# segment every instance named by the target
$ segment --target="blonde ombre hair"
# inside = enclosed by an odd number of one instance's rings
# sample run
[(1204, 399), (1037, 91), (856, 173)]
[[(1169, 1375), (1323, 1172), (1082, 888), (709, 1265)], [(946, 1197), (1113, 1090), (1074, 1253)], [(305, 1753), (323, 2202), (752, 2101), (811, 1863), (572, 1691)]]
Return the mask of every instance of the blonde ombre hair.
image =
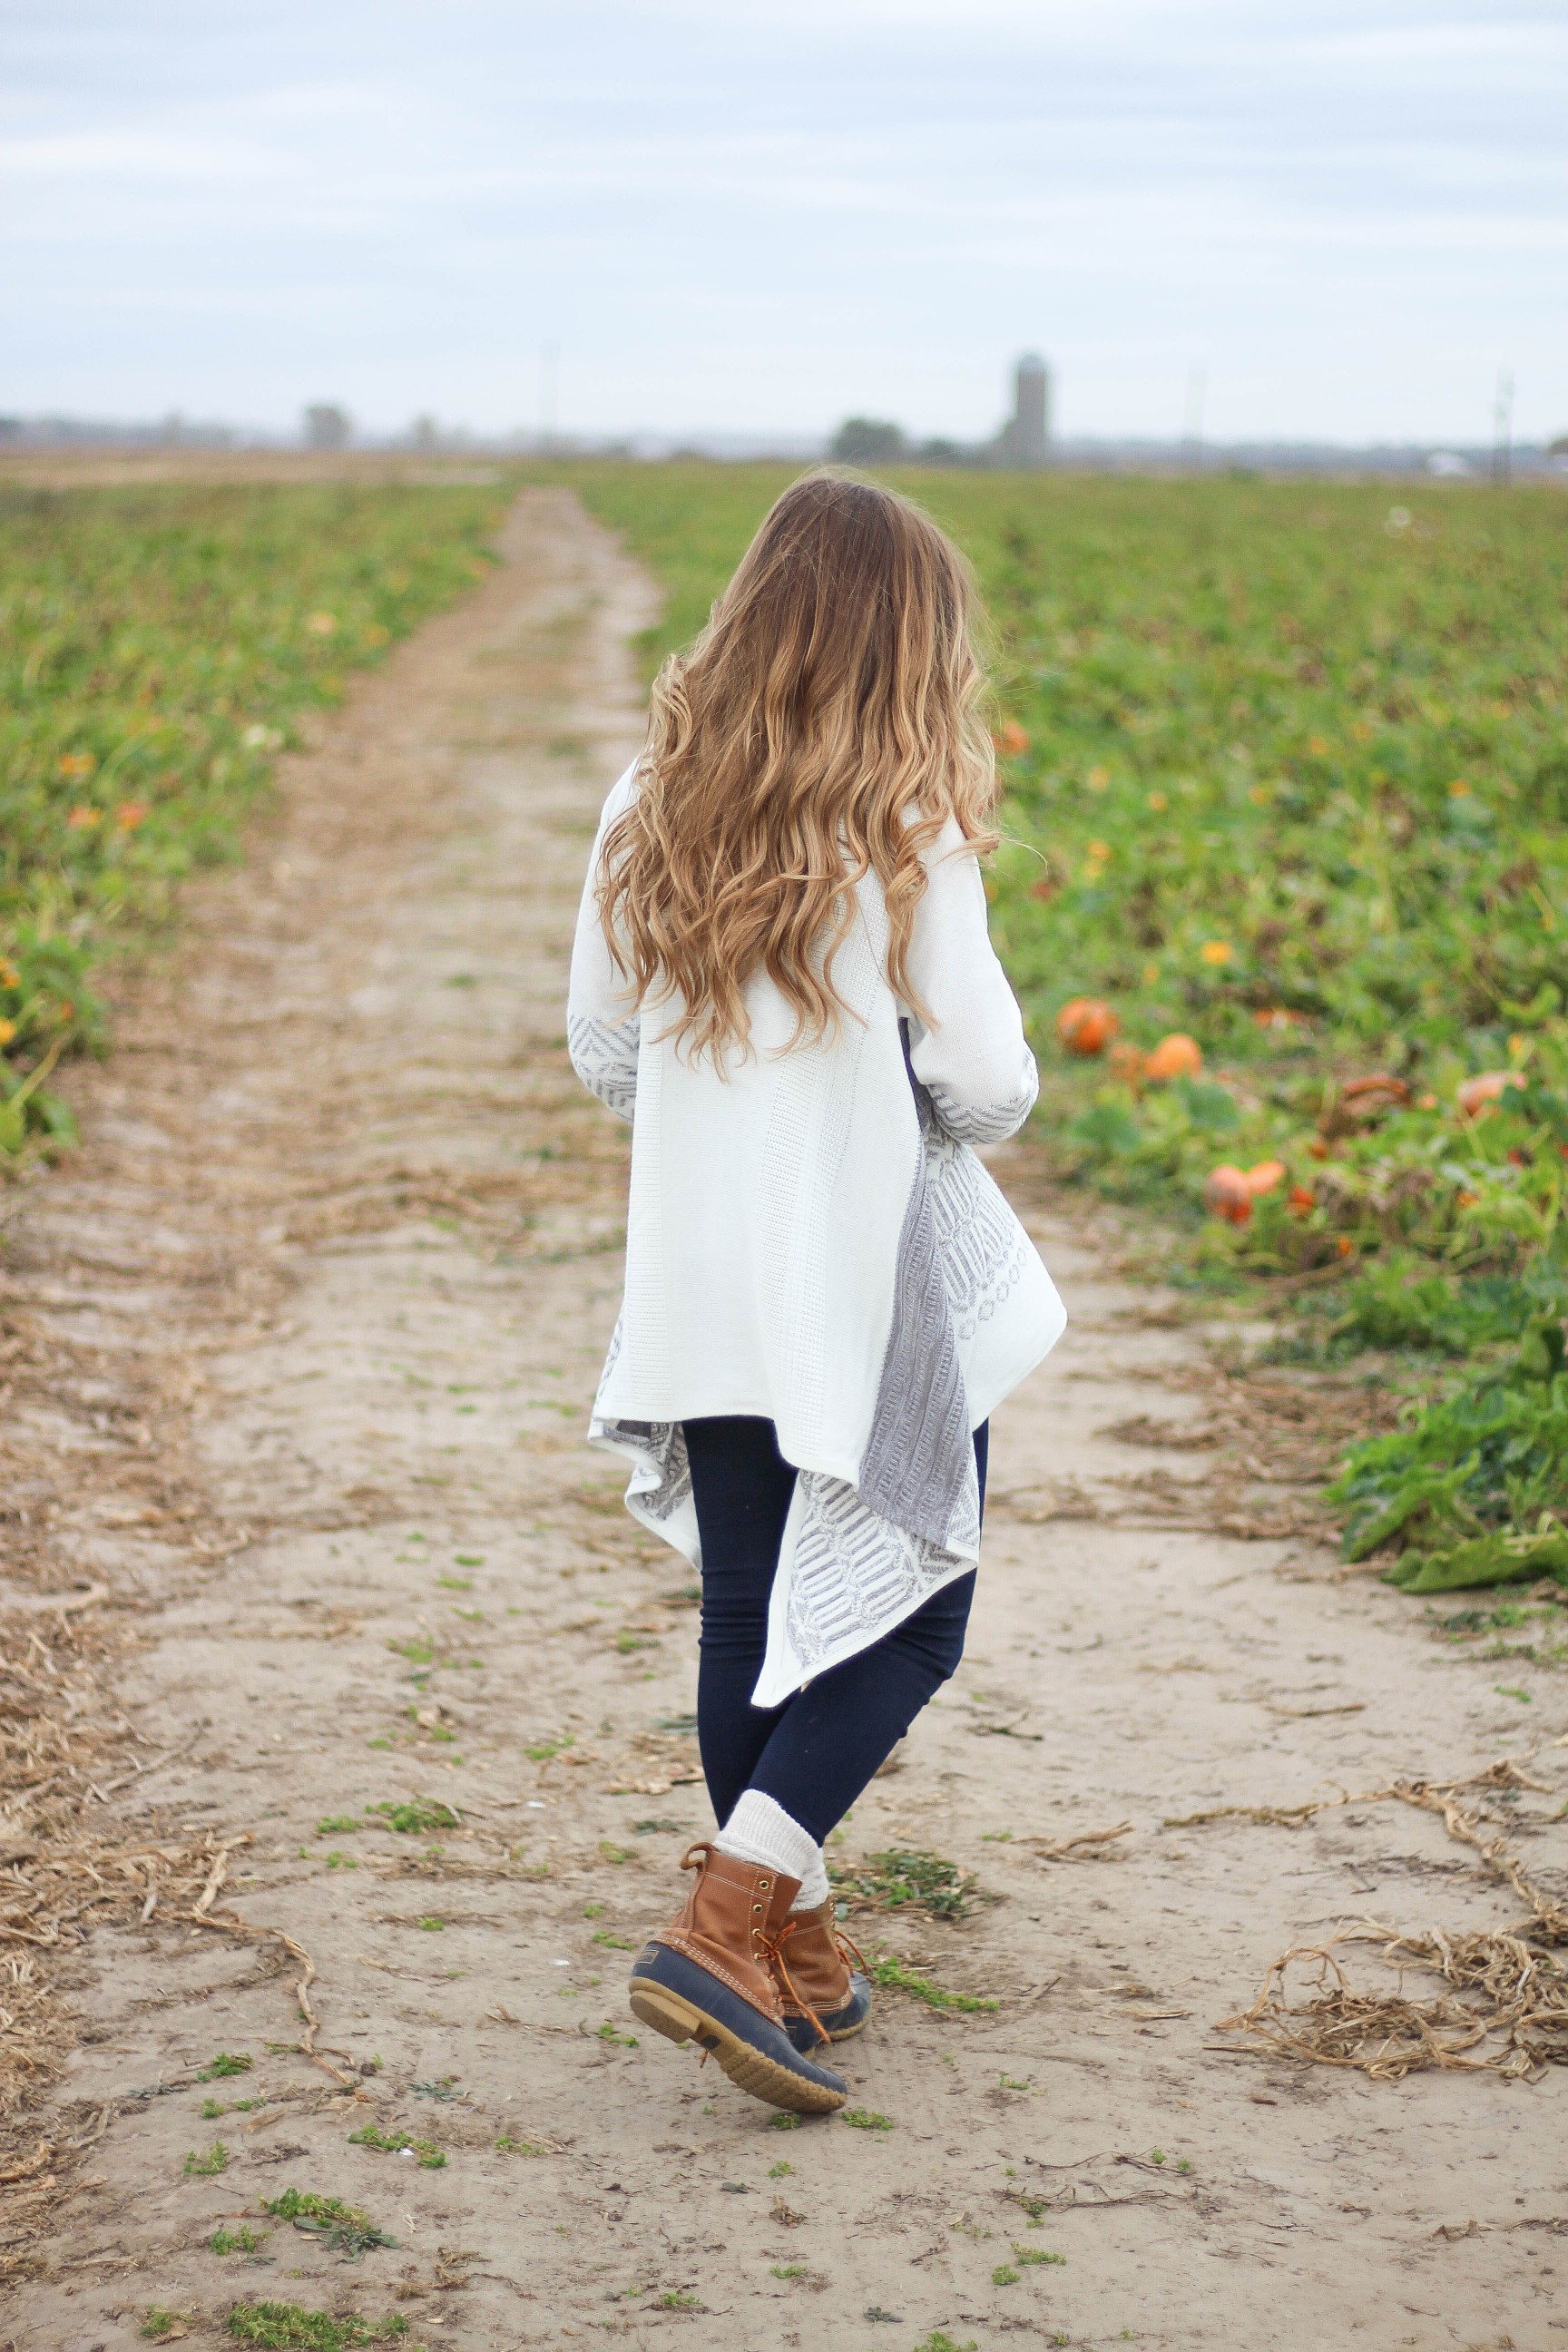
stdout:
[(935, 523), (910, 501), (874, 485), (820, 472), (797, 480), (773, 505), (700, 637), (665, 664), (655, 685), (637, 794), (604, 840), (597, 898), (609, 950), (641, 1006), (672, 1006), (677, 1043), (719, 1063), (727, 1048), (749, 1045), (745, 984), (763, 969), (796, 1014), (795, 1045), (836, 1032), (844, 1006), (831, 967), (856, 919), (852, 886), (873, 871), (883, 887), (889, 920), (888, 980), (898, 996), (924, 1018), (906, 970), (915, 910), (928, 883), (922, 858), (952, 816), (978, 853), (996, 845), (991, 817), (997, 790), (992, 741), (981, 712), (986, 681), (975, 648), (975, 601), (966, 563)]

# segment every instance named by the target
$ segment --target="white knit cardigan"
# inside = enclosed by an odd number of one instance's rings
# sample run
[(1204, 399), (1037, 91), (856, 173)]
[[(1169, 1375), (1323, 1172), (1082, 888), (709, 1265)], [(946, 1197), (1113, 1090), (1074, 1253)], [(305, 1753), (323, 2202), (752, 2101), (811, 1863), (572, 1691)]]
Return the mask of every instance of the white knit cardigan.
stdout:
[(832, 968), (847, 1011), (836, 1036), (791, 1047), (795, 1014), (764, 973), (749, 982), (750, 1047), (718, 1069), (672, 1044), (668, 1017), (638, 1015), (612, 961), (597, 915), (595, 879), (602, 837), (637, 789), (635, 764), (605, 801), (580, 910), (569, 988), (568, 1049), (583, 1082), (633, 1128), (625, 1297), (590, 1423), (589, 1440), (632, 1460), (627, 1508), (698, 1566), (700, 1552), (681, 1423), (696, 1416), (755, 1415), (773, 1421), (783, 1457), (799, 1471), (773, 1591), (766, 1654), (752, 1704), (772, 1707), (821, 1672), (869, 1645), (979, 1558), (979, 1508), (972, 1433), (1061, 1336), (1066, 1314), (1037, 1254), (973, 1149), (1014, 1134), (1032, 1107), (1038, 1083), (1016, 1003), (990, 943), (979, 864), (952, 820), (931, 849), (907, 960), (911, 988), (933, 1016), (929, 1028), (896, 999), (885, 971), (889, 919), (875, 876), (858, 885), (856, 921)]

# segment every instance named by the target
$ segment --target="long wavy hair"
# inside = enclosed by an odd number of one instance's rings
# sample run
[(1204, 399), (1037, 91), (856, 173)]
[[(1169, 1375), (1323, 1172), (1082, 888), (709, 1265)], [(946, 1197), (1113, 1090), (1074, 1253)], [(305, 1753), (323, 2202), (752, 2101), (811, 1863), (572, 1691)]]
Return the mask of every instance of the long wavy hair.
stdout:
[(639, 1005), (670, 1007), (677, 1047), (714, 1059), (750, 1044), (745, 985), (763, 969), (797, 1017), (792, 1045), (836, 1034), (846, 1004), (833, 982), (833, 961), (855, 923), (854, 885), (873, 871), (883, 888), (889, 921), (887, 976), (898, 997), (925, 1018), (906, 971), (913, 919), (928, 878), (922, 857), (952, 816), (978, 853), (994, 848), (995, 771), (976, 640), (977, 604), (966, 564), (942, 531), (910, 501), (873, 485), (820, 471), (799, 479), (774, 503), (701, 635), (658, 673), (635, 798), (605, 835), (598, 874), (598, 906), (610, 951)]

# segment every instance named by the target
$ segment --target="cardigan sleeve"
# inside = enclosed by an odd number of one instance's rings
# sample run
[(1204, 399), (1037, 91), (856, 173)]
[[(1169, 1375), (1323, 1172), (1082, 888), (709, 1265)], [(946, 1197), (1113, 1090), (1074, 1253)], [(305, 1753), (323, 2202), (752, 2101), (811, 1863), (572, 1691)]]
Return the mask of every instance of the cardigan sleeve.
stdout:
[(957, 1140), (973, 1145), (1001, 1142), (1021, 1129), (1038, 1093), (1038, 1073), (1024, 1034), (1021, 1012), (988, 937), (986, 903), (979, 863), (952, 818), (926, 856), (930, 881), (915, 914), (907, 963), (910, 983), (932, 1016), (929, 1027), (910, 1013), (910, 1064), (943, 1126)]
[(619, 1117), (631, 1121), (635, 1114), (641, 1015), (628, 1002), (626, 983), (613, 963), (599, 918), (596, 893), (597, 865), (605, 832), (629, 803), (635, 788), (635, 766), (621, 778), (604, 804), (580, 905), (572, 958), (567, 1010), (567, 1049), (574, 1070), (585, 1087)]

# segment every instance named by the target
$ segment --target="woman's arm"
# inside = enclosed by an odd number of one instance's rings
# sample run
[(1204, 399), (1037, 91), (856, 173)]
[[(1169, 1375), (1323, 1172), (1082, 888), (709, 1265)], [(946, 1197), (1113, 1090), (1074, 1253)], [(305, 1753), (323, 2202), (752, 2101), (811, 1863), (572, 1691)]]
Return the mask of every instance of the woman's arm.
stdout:
[(931, 1014), (931, 1026), (910, 1015), (910, 1061), (915, 1076), (927, 1089), (942, 1124), (960, 1141), (983, 1145), (1005, 1140), (1021, 1128), (1038, 1093), (1038, 1076), (1013, 992), (988, 938), (985, 896), (979, 864), (952, 819), (926, 857), (931, 880), (914, 918), (908, 963), (909, 981)]
[(635, 767), (620, 779), (604, 805), (580, 905), (572, 958), (567, 1012), (568, 1051), (581, 1082), (619, 1117), (631, 1121), (635, 1113), (640, 1028), (639, 1012), (628, 1008), (626, 986), (611, 958), (598, 914), (596, 885), (600, 852), (605, 832), (629, 803), (635, 785)]

